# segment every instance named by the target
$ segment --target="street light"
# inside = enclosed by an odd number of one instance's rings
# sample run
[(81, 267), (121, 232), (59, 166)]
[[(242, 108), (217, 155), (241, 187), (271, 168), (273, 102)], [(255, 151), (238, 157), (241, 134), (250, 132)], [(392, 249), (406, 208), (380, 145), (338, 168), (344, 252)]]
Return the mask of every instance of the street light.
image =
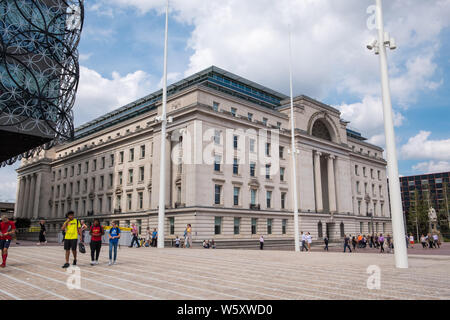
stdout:
[(392, 214), (392, 223), (393, 235), (395, 246), (395, 262), (397, 268), (408, 268), (408, 260), (405, 239), (402, 204), (401, 199), (397, 157), (396, 153), (395, 138), (392, 107), (389, 83), (386, 48), (393, 50), (397, 48), (395, 39), (391, 38), (389, 34), (384, 32), (382, 6), (382, 0), (376, 0), (376, 24), (378, 31), (378, 39), (366, 46), (370, 50), (374, 50), (375, 54), (380, 56), (380, 66), (382, 90), (383, 102), (383, 111), (385, 131), (386, 143), (387, 166), (389, 179), (389, 196)]

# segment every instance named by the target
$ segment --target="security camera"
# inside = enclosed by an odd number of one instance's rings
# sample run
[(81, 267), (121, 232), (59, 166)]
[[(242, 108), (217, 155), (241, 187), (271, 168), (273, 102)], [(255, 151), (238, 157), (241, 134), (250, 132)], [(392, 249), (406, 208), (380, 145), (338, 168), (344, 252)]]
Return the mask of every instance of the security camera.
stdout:
[(367, 45), (367, 47), (370, 51), (371, 50), (376, 47), (377, 43), (377, 41), (375, 38), (371, 43)]
[(390, 38), (390, 48), (391, 50), (395, 50), (397, 48), (396, 44), (396, 40), (394, 38)]
[(384, 37), (384, 43), (385, 45), (389, 45), (390, 40), (390, 36), (388, 32), (385, 32)]

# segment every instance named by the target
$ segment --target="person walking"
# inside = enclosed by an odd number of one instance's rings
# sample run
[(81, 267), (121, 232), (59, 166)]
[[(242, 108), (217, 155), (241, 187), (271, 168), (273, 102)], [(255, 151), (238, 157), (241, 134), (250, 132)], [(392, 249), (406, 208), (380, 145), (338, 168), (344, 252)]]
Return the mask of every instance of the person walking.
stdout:
[[(109, 265), (112, 265), (116, 263), (117, 257), (117, 248), (119, 241), (121, 233), (120, 229), (115, 222), (112, 222), (112, 228), (110, 229), (109, 236)], [(112, 253), (114, 249), (114, 260), (112, 254)]]
[(308, 232), (307, 236), (306, 237), (307, 244), (308, 248), (308, 251), (311, 251), (312, 237), (310, 233)]
[(385, 240), (382, 234), (380, 232), (380, 235), (378, 239), (379, 244), (380, 248), (380, 253), (383, 252), (384, 252), (384, 240)]
[(61, 229), (65, 232), (64, 240), (65, 260), (66, 261), (62, 268), (67, 268), (70, 266), (69, 261), (70, 255), (70, 251), (72, 251), (73, 259), (73, 265), (75, 266), (77, 262), (77, 253), (78, 237), (82, 238), (81, 229), (81, 225), (80, 221), (74, 218), (74, 212), (70, 210), (67, 214), (67, 218), (63, 225)]
[(356, 237), (354, 235), (353, 238), (350, 234), (353, 250), (354, 251), (356, 251), (356, 247), (357, 243)]
[(325, 249), (328, 253), (329, 249), (328, 251), (328, 246), (329, 240), (327, 236), (325, 236), (324, 239), (324, 245), (325, 243), (324, 251)]
[(36, 244), (39, 245), (45, 244), (47, 243), (46, 238), (46, 233), (45, 220), (41, 219), (39, 223), (40, 228), (39, 237), (39, 242)]
[(132, 235), (132, 241), (129, 247), (133, 247), (135, 242), (136, 242), (138, 249), (140, 246), (138, 239), (138, 231), (136, 226), (133, 222), (132, 227), (132, 231), (131, 229)]
[(306, 236), (306, 232), (305, 234), (302, 230), (301, 234), (302, 234), (301, 240), (302, 242), (301, 251), (305, 250), (308, 251), (308, 249), (306, 245), (307, 238)]
[(346, 252), (346, 248), (350, 249), (349, 250), (349, 252), (352, 252), (351, 248), (349, 244), (350, 242), (350, 238), (346, 235), (344, 235), (344, 253)]
[(158, 233), (156, 229), (157, 228), (154, 228), (152, 234), (152, 239), (151, 246), (153, 247), (157, 247), (157, 243)]
[(422, 234), (420, 238), (420, 241), (422, 245), (422, 248), (425, 249), (426, 247), (426, 239), (424, 235)]
[(429, 248), (432, 249), (433, 247), (433, 243), (434, 245), (433, 239), (430, 233), (429, 235), (428, 233), (427, 237)]
[(374, 236), (372, 233), (370, 236), (369, 246), (370, 248), (375, 247), (374, 242)]
[(149, 247), (151, 244), (151, 234), (150, 227), (147, 227), (146, 232), (146, 238), (145, 247)]
[(439, 238), (437, 234), (434, 233), (432, 236), (433, 238), (433, 242), (435, 249), (436, 247), (437, 245), (437, 248), (440, 248)]
[(16, 228), (15, 224), (14, 222), (9, 220), (8, 216), (4, 215), (2, 215), (0, 225), (0, 248), (2, 255), (2, 264), (0, 265), (1, 269), (6, 267), (6, 262), (8, 254), (8, 251), (12, 240), (12, 236), (15, 234)]
[(178, 248), (180, 247), (180, 237), (179, 239), (178, 234), (175, 239), (175, 247)]
[(213, 249), (217, 248), (216, 247), (214, 240), (215, 239), (211, 239), (210, 244), (211, 244), (211, 248)]
[(91, 265), (98, 265), (98, 261), (102, 244), (102, 237), (104, 234), (104, 230), (100, 223), (99, 219), (95, 218), (93, 224), (90, 228), (89, 235), (90, 233), (91, 239), (90, 245), (91, 253)]
[(264, 239), (263, 235), (260, 235), (260, 240), (259, 238), (260, 246), (260, 250), (263, 250), (264, 244)]
[(85, 235), (84, 230), (85, 232), (88, 228), (88, 227), (85, 222), (85, 220), (80, 220), (81, 228), (81, 242), (84, 243), (85, 241)]
[(392, 250), (391, 246), (392, 244), (391, 241), (391, 237), (389, 233), (386, 237), (386, 239), (387, 253), (391, 253), (391, 248)]
[(188, 248), (191, 248), (192, 246), (192, 228), (191, 224), (187, 224), (186, 233), (187, 240), (188, 246)]
[(409, 237), (409, 242), (411, 246), (411, 248), (414, 248), (414, 244), (415, 242), (413, 234), (411, 233)]

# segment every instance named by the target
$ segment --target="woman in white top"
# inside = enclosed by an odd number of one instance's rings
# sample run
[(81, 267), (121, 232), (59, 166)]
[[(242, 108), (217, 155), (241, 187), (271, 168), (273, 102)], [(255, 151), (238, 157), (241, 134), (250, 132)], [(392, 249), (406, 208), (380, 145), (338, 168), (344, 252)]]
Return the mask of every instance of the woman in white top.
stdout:
[(409, 238), (411, 246), (413, 249), (414, 247), (414, 237), (411, 233)]
[(312, 237), (310, 233), (308, 231), (308, 235), (306, 236), (308, 248), (309, 252), (311, 249)]

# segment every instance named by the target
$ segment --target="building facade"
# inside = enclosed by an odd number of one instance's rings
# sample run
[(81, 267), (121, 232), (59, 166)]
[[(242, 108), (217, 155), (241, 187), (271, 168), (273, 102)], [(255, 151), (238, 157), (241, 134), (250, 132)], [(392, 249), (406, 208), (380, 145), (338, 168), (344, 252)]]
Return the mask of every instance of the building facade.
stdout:
[(293, 177), (290, 150), (290, 103), (287, 96), (218, 68), (211, 67), (168, 87), (167, 113), (170, 118), (167, 137), (161, 137), (161, 127), (158, 117), (161, 113), (161, 90), (94, 120), (78, 128), (75, 140), (42, 152), (32, 158), (23, 160), (18, 172), (17, 210), (16, 215), (29, 218), (46, 217), (51, 226), (56, 228), (62, 225), (67, 210), (74, 210), (77, 216), (86, 218), (99, 217), (106, 225), (115, 220), (122, 225), (137, 224), (143, 233), (147, 227), (157, 228), (159, 178), (160, 144), (162, 138), (167, 139), (166, 151), (166, 238), (182, 236), (187, 223), (192, 224), (194, 240), (212, 239), (223, 240), (256, 240), (261, 234), (274, 239), (293, 239), (292, 179), (297, 178), (300, 230), (310, 232), (315, 240), (327, 234), (330, 239), (340, 239), (345, 233), (392, 232), (387, 193), (386, 162), (382, 157), (383, 149), (369, 143), (358, 133), (348, 129), (338, 110), (305, 96), (295, 97), (295, 142), (297, 149), (297, 177)]

